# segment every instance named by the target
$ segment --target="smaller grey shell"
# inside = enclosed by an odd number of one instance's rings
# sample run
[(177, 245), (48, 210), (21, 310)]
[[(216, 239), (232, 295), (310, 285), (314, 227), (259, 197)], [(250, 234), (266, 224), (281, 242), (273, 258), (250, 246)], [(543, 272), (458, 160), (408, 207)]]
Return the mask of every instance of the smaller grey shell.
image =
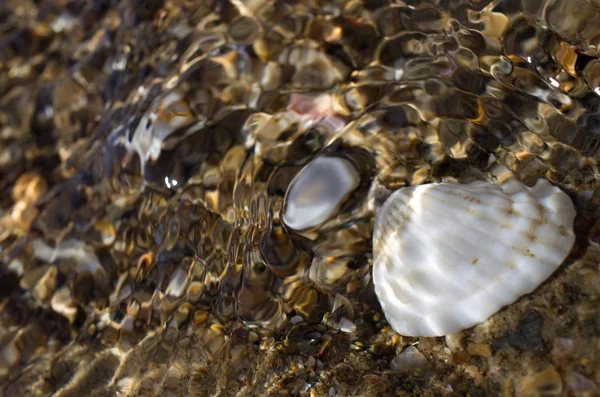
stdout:
[(360, 178), (356, 169), (350, 161), (339, 157), (332, 157), (322, 156), (314, 159), (303, 168), (292, 181), (286, 193), (285, 205), (283, 220), (286, 226), (294, 230), (305, 230), (318, 226), (333, 216), (339, 207), (353, 190), (357, 188), (360, 182)]

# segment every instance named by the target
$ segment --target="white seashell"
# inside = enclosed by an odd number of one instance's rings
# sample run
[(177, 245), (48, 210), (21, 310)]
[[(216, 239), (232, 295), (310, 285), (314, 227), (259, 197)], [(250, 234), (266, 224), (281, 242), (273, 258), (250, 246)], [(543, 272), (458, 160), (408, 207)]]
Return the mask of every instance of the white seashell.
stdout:
[(295, 176), (287, 190), (283, 218), (284, 223), (290, 228), (296, 230), (303, 230), (315, 227), (326, 221), (335, 214), (337, 208), (360, 183), (360, 178), (356, 169), (351, 162), (343, 158), (322, 156), (314, 159), (309, 163)]
[(394, 330), (403, 335), (412, 336), (438, 336), (450, 334), (475, 325), (484, 321), (504, 306), (531, 292), (555, 271), (567, 256), (574, 242), (573, 224), (576, 213), (571, 200), (564, 192), (542, 179), (530, 188), (512, 179), (500, 185), (483, 182), (475, 182), (465, 185), (441, 183), (404, 188), (393, 193), (386, 201), (376, 216), (373, 249), (373, 279), (377, 296), (388, 321)]

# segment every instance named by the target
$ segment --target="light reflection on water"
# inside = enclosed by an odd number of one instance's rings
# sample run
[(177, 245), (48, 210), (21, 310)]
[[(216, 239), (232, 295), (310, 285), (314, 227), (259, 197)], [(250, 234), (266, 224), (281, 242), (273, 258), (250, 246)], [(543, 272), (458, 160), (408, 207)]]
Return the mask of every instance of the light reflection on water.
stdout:
[[(0, 189), (14, 192), (0, 199), (0, 254), (2, 276), (21, 280), (14, 300), (34, 311), (43, 309), (49, 318), (26, 329), (27, 321), (7, 309), (7, 323), (28, 330), (28, 343), (21, 342), (0, 364), (0, 377), (21, 370), (39, 354), (52, 354), (75, 340), (82, 345), (130, 348), (148, 343), (152, 352), (133, 350), (139, 362), (156, 362), (158, 370), (122, 367), (107, 388), (165, 376), (167, 358), (189, 363), (174, 353), (175, 345), (193, 352), (195, 365), (208, 368), (203, 383), (215, 384), (215, 362), (234, 362), (231, 389), (252, 375), (247, 362), (283, 342), (309, 354), (325, 354), (336, 331), (350, 330), (342, 337), (372, 343), (384, 328), (370, 278), (373, 214), (387, 195), (404, 186), (441, 181), (467, 182), (486, 178), (499, 163), (528, 185), (543, 176), (572, 195), (597, 190), (600, 94), (600, 11), (594, 1), (444, 1), (396, 3), (360, 1), (311, 3), (263, 2), (151, 2), (143, 9), (126, 2), (115, 5), (42, 6), (37, 10), (9, 1), (0, 37)], [(328, 216), (300, 231), (285, 225), (286, 193), (293, 178), (315, 158), (342, 158), (355, 170), (348, 193), (330, 203)], [(581, 210), (580, 235), (586, 235), (596, 222), (594, 206)], [(74, 372), (36, 386), (47, 394), (65, 386)], [(112, 351), (104, 364), (111, 375), (125, 358)], [(36, 246), (62, 253), (51, 258), (36, 252)], [(100, 268), (80, 260), (95, 255)], [(8, 342), (18, 338), (2, 331)]]

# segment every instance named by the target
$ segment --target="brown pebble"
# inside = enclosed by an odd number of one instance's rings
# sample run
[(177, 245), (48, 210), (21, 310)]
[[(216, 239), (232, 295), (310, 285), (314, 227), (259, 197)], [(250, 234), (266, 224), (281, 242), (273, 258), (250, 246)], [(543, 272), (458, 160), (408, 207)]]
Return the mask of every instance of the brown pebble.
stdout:
[(19, 177), (15, 183), (12, 193), (12, 197), (15, 202), (22, 201), (28, 204), (30, 203), (34, 203), (40, 199), (46, 192), (48, 188), (46, 180), (37, 174), (32, 172), (26, 172)]
[(542, 393), (547, 396), (560, 395), (563, 389), (563, 383), (561, 377), (554, 367), (548, 367), (547, 369), (527, 377), (518, 384), (516, 391), (516, 396), (518, 397), (535, 396)]
[(492, 349), (490, 345), (485, 343), (470, 343), (467, 347), (467, 351), (470, 355), (474, 356), (491, 357), (493, 352), (492, 353)]
[(476, 366), (472, 365), (465, 367), (465, 373), (469, 374), (474, 380), (474, 384), (478, 387), (482, 385), (484, 380), (483, 376), (481, 372)]
[(35, 219), (39, 211), (35, 206), (29, 204), (25, 201), (18, 201), (14, 206), (11, 214), (11, 218), (15, 226), (23, 230), (28, 230)]
[(467, 352), (461, 351), (457, 351), (459, 352), (452, 352), (451, 355), (451, 363), (455, 365), (459, 365), (468, 363), (470, 361), (471, 357)]
[(513, 389), (513, 382), (512, 378), (507, 378), (509, 379), (506, 379), (502, 387), (502, 396), (505, 397), (512, 397), (513, 395), (512, 391)]

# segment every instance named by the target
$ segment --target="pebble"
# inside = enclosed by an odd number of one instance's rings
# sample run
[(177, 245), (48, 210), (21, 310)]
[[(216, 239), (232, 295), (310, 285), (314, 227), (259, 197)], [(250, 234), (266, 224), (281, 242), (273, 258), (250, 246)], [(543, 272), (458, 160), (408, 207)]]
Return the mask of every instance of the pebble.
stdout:
[(463, 349), (463, 333), (460, 332), (456, 333), (450, 334), (445, 337), (446, 344), (448, 348), (449, 348), (451, 352), (456, 352)]
[(518, 384), (516, 391), (516, 396), (519, 397), (536, 396), (543, 393), (543, 395), (548, 396), (561, 395), (563, 388), (563, 383), (561, 377), (554, 367), (551, 366), (542, 371), (527, 377)]
[(391, 360), (390, 365), (392, 369), (404, 372), (413, 372), (424, 371), (430, 368), (431, 365), (424, 355), (416, 348), (413, 346), (408, 346), (402, 353)]
[(470, 365), (466, 367), (465, 367), (464, 371), (474, 379), (474, 384), (479, 387), (483, 384), (484, 380), (484, 378), (481, 372), (476, 365)]
[(573, 351), (574, 346), (574, 342), (572, 339), (564, 338), (555, 338), (553, 342), (552, 352), (551, 353), (554, 360), (555, 364), (560, 365), (566, 365), (569, 361)]
[(542, 331), (544, 320), (543, 316), (537, 310), (530, 310), (522, 316), (516, 329), (507, 333), (508, 342), (514, 347), (523, 351), (529, 351), (540, 352), (544, 350), (544, 341), (542, 337)]
[(492, 353), (492, 348), (489, 344), (483, 343), (470, 343), (467, 347), (467, 351), (470, 355), (474, 356), (491, 357), (493, 352)]
[(592, 381), (581, 374), (576, 372), (573, 372), (566, 376), (566, 381), (569, 390), (576, 392), (586, 392), (591, 393), (588, 395), (598, 395), (600, 392), (600, 388)]

